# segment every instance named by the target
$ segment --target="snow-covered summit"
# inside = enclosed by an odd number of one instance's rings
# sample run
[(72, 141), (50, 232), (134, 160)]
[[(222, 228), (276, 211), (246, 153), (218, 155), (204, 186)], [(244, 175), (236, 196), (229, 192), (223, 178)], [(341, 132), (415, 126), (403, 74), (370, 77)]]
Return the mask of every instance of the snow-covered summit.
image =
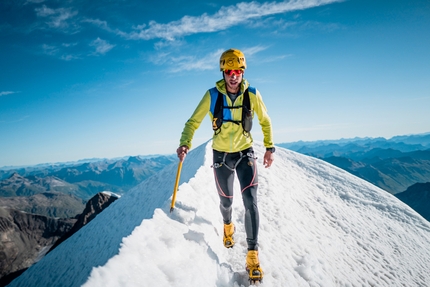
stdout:
[[(265, 147), (256, 143), (255, 148), (259, 161), (260, 259), (265, 274), (263, 286), (430, 286), (430, 224), (410, 208), (388, 193), (344, 171), (322, 161), (280, 148), (277, 149), (275, 163), (267, 170), (261, 165)], [(213, 178), (211, 142), (190, 151), (184, 163), (175, 209), (170, 215), (170, 199), (173, 189), (177, 165), (173, 164), (145, 181), (115, 202), (90, 223), (14, 281), (10, 286), (164, 286), (248, 286), (244, 270), (246, 243), (243, 222), (244, 212), (238, 184), (236, 180), (233, 219), (236, 224), (236, 246), (226, 250), (222, 243), (222, 220), (219, 210), (219, 202)]]

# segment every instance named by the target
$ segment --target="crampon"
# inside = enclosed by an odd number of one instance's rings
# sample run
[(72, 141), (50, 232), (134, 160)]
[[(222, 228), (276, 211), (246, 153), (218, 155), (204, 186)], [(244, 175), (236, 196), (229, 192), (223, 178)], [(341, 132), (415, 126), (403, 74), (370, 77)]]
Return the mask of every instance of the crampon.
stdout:
[(228, 248), (232, 248), (234, 245), (235, 244), (233, 235), (234, 235), (235, 228), (232, 222), (229, 224), (224, 224), (224, 231), (223, 242), (225, 247)]
[(248, 273), (250, 285), (258, 285), (262, 282), (264, 273), (263, 272), (261, 268), (259, 267), (251, 269), (250, 270), (247, 266), (246, 270)]
[(247, 255), (246, 262), (246, 270), (248, 274), (250, 283), (252, 285), (257, 285), (262, 282), (262, 281), (264, 274), (260, 266), (259, 260), (258, 257), (258, 251), (254, 250), (249, 250)]

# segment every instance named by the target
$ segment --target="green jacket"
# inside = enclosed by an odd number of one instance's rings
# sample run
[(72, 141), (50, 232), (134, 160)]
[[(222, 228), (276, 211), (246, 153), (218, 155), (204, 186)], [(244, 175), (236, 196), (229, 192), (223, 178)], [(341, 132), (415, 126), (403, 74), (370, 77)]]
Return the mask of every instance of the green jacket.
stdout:
[[(234, 103), (232, 103), (226, 92), (225, 81), (221, 80), (217, 82), (215, 87), (207, 91), (200, 102), (189, 120), (185, 124), (180, 141), (180, 146), (186, 146), (191, 149), (191, 144), (195, 131), (200, 125), (204, 118), (208, 112), (212, 123), (215, 104), (218, 95), (218, 91), (224, 95), (224, 102), (229, 106), (238, 106), (242, 105), (244, 91), (248, 88), (250, 100), (251, 108), (254, 116), (256, 114), (263, 132), (264, 138), (264, 143), (265, 147), (274, 147), (272, 135), (271, 121), (259, 91), (249, 85), (248, 81), (243, 79), (241, 85), (240, 94), (236, 99)], [(218, 151), (231, 153), (241, 151), (252, 146), (253, 140), (251, 134), (244, 135), (242, 126), (231, 122), (223, 122), (220, 132), (213, 136), (212, 148)], [(242, 113), (242, 109), (231, 109), (226, 113), (226, 108), (224, 112), (224, 119), (228, 118), (232, 120), (241, 121)]]

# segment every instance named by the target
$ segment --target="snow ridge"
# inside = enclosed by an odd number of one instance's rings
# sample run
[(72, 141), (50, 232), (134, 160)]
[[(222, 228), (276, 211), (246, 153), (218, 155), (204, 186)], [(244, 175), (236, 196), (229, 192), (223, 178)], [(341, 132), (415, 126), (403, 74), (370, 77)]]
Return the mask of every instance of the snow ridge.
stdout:
[[(430, 286), (430, 275), (427, 270), (430, 265), (430, 224), (415, 212), (390, 194), (328, 163), (278, 147), (272, 168), (264, 169), (261, 163), (265, 148), (258, 142), (254, 147), (259, 161), (260, 259), (265, 274), (263, 286)], [(118, 286), (248, 286), (244, 269), (246, 251), (246, 241), (243, 223), (244, 214), (238, 181), (235, 181), (233, 220), (236, 225), (236, 246), (226, 250), (222, 244), (222, 220), (219, 210), (219, 202), (213, 178), (211, 144), (209, 142), (191, 151), (184, 162), (175, 210), (170, 214), (170, 199), (176, 173), (176, 163), (145, 181), (115, 202), (90, 223), (14, 281), (10, 286), (44, 286), (83, 286), (87, 287)]]

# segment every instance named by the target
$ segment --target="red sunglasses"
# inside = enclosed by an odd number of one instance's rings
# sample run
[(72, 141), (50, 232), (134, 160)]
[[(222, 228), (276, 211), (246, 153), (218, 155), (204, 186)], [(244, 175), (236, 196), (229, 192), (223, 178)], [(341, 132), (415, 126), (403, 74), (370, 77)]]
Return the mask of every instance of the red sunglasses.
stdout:
[(231, 76), (233, 73), (237, 75), (237, 76), (241, 76), (239, 75), (243, 74), (243, 70), (224, 70), (224, 73), (229, 76)]

